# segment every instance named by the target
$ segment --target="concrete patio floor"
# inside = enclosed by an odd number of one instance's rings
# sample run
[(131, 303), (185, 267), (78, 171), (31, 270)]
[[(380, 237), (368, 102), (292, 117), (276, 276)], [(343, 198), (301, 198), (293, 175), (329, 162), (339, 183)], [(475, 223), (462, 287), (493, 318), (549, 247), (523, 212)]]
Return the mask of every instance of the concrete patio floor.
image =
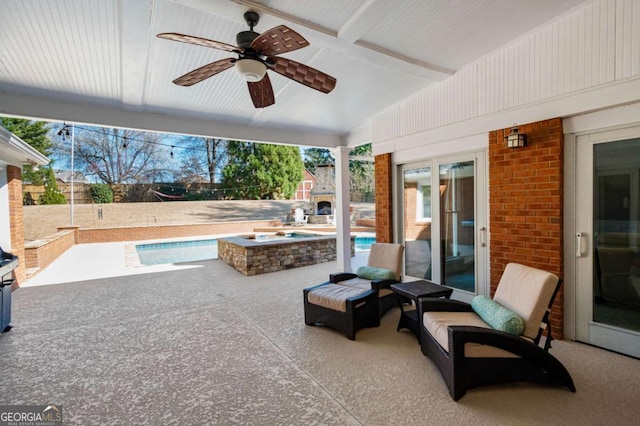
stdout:
[[(636, 424), (640, 413), (638, 386), (640, 379), (640, 361), (581, 344), (566, 341), (556, 342), (552, 351), (566, 366), (574, 378), (578, 393), (530, 384), (515, 384), (474, 389), (457, 403), (452, 401), (435, 366), (421, 354), (415, 337), (405, 331), (397, 333), (398, 308), (385, 315), (379, 328), (361, 330), (353, 342), (330, 329), (303, 325), (302, 288), (325, 280), (337, 265), (333, 262), (247, 278), (218, 260), (194, 262), (195, 268), (22, 288), (13, 293), (13, 330), (0, 335), (0, 404), (62, 404), (67, 424), (170, 424), (317, 425), (532, 424)], [(365, 252), (353, 260), (354, 268), (366, 261)]]

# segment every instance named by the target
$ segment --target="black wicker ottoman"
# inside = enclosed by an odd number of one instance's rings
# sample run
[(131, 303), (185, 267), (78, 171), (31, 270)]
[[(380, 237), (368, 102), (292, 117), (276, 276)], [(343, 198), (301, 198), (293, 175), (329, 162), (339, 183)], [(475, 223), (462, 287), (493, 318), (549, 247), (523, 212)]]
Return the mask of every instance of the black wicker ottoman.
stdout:
[(355, 333), (363, 327), (375, 327), (380, 326), (378, 297), (378, 293), (373, 290), (364, 290), (343, 285), (326, 282), (303, 290), (305, 321), (305, 325), (323, 325), (339, 331), (351, 340), (355, 340)]

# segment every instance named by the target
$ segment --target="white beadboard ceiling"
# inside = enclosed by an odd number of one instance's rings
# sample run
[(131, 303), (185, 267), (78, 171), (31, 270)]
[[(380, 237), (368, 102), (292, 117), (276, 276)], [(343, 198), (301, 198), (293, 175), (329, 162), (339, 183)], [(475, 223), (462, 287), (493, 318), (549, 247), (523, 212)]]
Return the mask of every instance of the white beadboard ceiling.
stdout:
[[(457, 70), (582, 3), (580, 0), (265, 0), (11, 0), (0, 2), (0, 114), (231, 138), (323, 146), (345, 145), (350, 134), (366, 135), (362, 130), (373, 115), (425, 88), (453, 76)], [(337, 78), (336, 90), (326, 95), (270, 72), (276, 103), (264, 109), (254, 109), (244, 81), (232, 68), (191, 87), (179, 87), (170, 82), (178, 76), (211, 62), (236, 55), (232, 53), (156, 38), (158, 32), (180, 32), (236, 45), (235, 34), (247, 29), (242, 14), (251, 9), (262, 16), (255, 31), (262, 32), (278, 25), (290, 26), (310, 42), (310, 46), (282, 56), (307, 64)]]

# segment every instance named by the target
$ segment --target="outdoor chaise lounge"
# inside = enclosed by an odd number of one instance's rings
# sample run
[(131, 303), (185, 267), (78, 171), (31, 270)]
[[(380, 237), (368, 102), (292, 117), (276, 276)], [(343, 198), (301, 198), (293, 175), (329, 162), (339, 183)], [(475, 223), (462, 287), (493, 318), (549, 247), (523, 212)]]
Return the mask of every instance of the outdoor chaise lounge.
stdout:
[(400, 275), (403, 246), (399, 244), (375, 243), (371, 247), (367, 266), (359, 268), (357, 274), (349, 273), (330, 274), (330, 281), (303, 290), (304, 297), (305, 325), (324, 325), (342, 332), (351, 340), (355, 340), (355, 333), (361, 328), (379, 326), (381, 316), (397, 303), (393, 293), (389, 288), (391, 284), (399, 282)]
[[(512, 263), (507, 265), (492, 300), (484, 296), (477, 296), (470, 304), (452, 300), (423, 298), (419, 300), (420, 340), (422, 352), (436, 364), (454, 401), (464, 396), (468, 389), (492, 384), (527, 381), (553, 385), (563, 386), (575, 392), (575, 387), (571, 376), (562, 364), (548, 352), (552, 339), (549, 323), (549, 312), (560, 285), (560, 280), (552, 273), (518, 264)], [(540, 347), (542, 334), (546, 328), (547, 334), (544, 345)]]

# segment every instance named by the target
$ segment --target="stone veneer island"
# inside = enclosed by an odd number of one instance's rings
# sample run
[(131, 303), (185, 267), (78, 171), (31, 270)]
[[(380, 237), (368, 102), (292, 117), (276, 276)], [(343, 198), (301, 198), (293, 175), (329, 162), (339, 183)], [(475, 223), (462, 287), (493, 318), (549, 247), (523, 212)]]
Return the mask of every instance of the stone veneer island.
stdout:
[[(249, 276), (273, 272), (333, 261), (337, 259), (336, 240), (336, 235), (305, 235), (304, 237), (290, 238), (258, 239), (253, 236), (243, 236), (223, 238), (218, 238), (218, 258), (245, 275)], [(355, 237), (351, 237), (351, 256), (355, 256)]]

